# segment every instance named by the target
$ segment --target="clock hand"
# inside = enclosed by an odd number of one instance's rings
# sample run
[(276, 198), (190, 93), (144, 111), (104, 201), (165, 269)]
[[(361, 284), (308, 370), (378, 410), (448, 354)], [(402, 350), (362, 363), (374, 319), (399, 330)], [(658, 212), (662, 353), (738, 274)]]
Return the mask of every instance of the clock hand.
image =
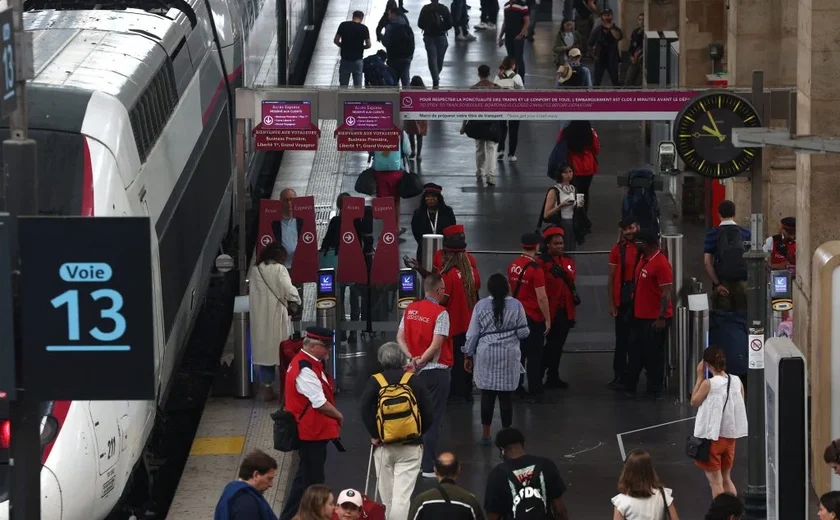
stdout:
[(710, 111), (706, 113), (714, 129), (714, 132), (721, 142), (726, 138), (722, 135), (719, 130), (713, 117), (712, 116)]
[(718, 131), (708, 127), (708, 126), (703, 125), (701, 129), (709, 133), (709, 136), (718, 138), (722, 143), (725, 140), (726, 136), (722, 134)]

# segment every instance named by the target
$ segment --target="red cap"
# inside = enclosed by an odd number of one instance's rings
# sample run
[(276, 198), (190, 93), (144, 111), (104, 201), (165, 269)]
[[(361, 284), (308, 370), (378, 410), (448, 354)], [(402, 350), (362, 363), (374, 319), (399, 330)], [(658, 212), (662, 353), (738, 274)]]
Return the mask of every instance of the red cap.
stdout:
[(455, 224), (457, 225), (452, 225), (447, 227), (442, 230), (443, 236), (449, 236), (461, 234), (465, 234), (465, 229), (463, 225), (459, 225)]
[(552, 226), (544, 230), (542, 234), (543, 238), (548, 239), (555, 235), (560, 235), (564, 236), (564, 229), (556, 226)]

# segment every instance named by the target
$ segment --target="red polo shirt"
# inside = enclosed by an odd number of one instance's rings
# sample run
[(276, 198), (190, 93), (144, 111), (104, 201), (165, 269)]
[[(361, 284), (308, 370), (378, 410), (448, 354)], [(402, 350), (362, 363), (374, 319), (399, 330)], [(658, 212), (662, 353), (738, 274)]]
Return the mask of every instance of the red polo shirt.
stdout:
[(549, 308), (550, 316), (555, 317), (558, 310), (565, 310), (568, 319), (575, 319), (575, 312), (574, 297), (568, 284), (563, 280), (557, 277), (552, 274), (552, 266), (556, 265), (564, 270), (569, 281), (574, 284), (576, 277), (576, 268), (574, 262), (570, 256), (564, 255), (557, 257), (551, 257), (547, 255), (543, 255), (537, 261), (543, 270), (546, 284), (546, 289), (549, 300)]
[(518, 293), (515, 297), (522, 303), (527, 317), (536, 322), (541, 323), (545, 321), (536, 296), (536, 289), (546, 287), (544, 271), (538, 265), (534, 265), (525, 269), (525, 267), (532, 263), (536, 264), (535, 259), (525, 255), (521, 256), (509, 264), (507, 271), (511, 294), (513, 296), (521, 273), (524, 273), (521, 278), (522, 282)]
[[(475, 285), (477, 290), (481, 288), (481, 279), (475, 258), (470, 253), (466, 253), (470, 263), (473, 268), (473, 273), (475, 281)], [(443, 267), (443, 249), (436, 251), (433, 257), (433, 270), (440, 273)]]
[(449, 313), (450, 321), (450, 338), (467, 332), (471, 317), (471, 310), (468, 304), (468, 300), (461, 275), (460, 271), (456, 268), (452, 268), (441, 275), (445, 283), (446, 292), (449, 296), (446, 308)]
[[(658, 250), (649, 257), (642, 256), (636, 269), (636, 278), (634, 298), (634, 317), (641, 319), (658, 319), (660, 314), (661, 300), (663, 293), (662, 286), (673, 284), (673, 277), (672, 268), (667, 258), (659, 249)], [(670, 318), (673, 314), (673, 302), (670, 301), (664, 318)]]
[[(639, 254), (638, 249), (633, 243), (622, 240), (613, 246), (610, 252), (609, 259), (609, 266), (616, 266), (616, 274), (613, 280), (613, 302), (616, 307), (620, 307), (621, 287), (623, 282), (633, 281), (637, 264), (637, 259)], [(621, 257), (621, 249), (625, 247), (625, 256), (623, 270), (622, 274)]]

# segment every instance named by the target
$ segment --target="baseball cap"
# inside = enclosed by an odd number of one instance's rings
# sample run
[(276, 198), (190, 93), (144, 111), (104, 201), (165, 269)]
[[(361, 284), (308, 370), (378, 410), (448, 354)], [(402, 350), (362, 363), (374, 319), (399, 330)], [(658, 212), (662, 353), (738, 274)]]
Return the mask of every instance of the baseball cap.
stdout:
[(348, 502), (353, 504), (360, 508), (362, 507), (363, 502), (361, 493), (353, 489), (345, 489), (340, 493), (335, 503), (339, 506)]
[(600, 13), (601, 15), (608, 14), (613, 14), (613, 10), (610, 8), (606, 8)]
[(575, 48), (570, 49), (568, 52), (568, 56), (571, 57), (580, 57), (581, 53), (580, 49), (575, 47)]

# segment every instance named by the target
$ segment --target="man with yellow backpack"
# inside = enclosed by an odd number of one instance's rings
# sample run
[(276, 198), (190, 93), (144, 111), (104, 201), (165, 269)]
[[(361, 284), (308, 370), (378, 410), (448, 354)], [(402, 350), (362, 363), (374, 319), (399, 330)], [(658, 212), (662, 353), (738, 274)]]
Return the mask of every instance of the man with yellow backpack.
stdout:
[(366, 385), (360, 399), (362, 420), (371, 437), (371, 447), (376, 469), (378, 490), (386, 510), (386, 520), (405, 520), (410, 507), (410, 501), (420, 468), (423, 449), (423, 436), (432, 426), (434, 414), (430, 395), (424, 384), (413, 374), (413, 370), (407, 371), (409, 359), (397, 343), (389, 342), (380, 346), (377, 357), (383, 371), (371, 376)]

